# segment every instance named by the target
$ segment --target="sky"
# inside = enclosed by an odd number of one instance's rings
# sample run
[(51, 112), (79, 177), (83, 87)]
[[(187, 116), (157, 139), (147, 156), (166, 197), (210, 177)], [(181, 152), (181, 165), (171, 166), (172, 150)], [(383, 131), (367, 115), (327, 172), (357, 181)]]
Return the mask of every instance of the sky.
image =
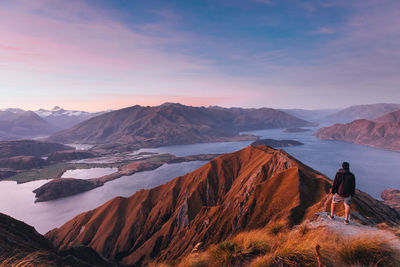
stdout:
[(0, 108), (47, 109), (57, 105), (69, 109), (96, 111), (137, 105), (156, 105), (166, 102), (179, 102), (183, 104), (198, 106), (218, 105), (225, 106), (320, 109), (325, 108), (341, 108), (359, 104), (382, 103), (400, 103), (400, 0), (311, 0), (307, 1), (287, 0), (185, 0), (152, 1), (116, 0), (0, 0)]

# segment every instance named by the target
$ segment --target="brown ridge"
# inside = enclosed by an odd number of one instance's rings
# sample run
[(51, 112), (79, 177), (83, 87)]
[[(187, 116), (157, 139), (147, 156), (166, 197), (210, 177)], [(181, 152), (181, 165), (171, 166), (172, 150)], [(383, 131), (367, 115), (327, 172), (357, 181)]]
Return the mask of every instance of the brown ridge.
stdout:
[[(264, 146), (250, 146), (236, 152), (220, 156), (194, 171), (150, 190), (142, 190), (127, 198), (118, 197), (91, 211), (78, 215), (61, 227), (53, 230), (46, 234), (56, 247), (64, 249), (78, 245), (88, 245), (106, 257), (129, 265), (140, 266), (154, 260), (171, 262), (189, 253), (200, 241), (205, 246), (223, 241), (230, 236), (239, 232), (265, 227), (268, 223), (284, 222), (292, 226), (314, 217), (316, 212), (326, 210), (329, 203), (329, 191), (331, 182), (327, 177), (303, 164), (281, 150), (277, 150)], [(390, 224), (400, 224), (400, 218), (397, 212), (364, 193), (358, 191), (353, 201), (355, 218), (364, 223), (371, 224), (383, 222)]]

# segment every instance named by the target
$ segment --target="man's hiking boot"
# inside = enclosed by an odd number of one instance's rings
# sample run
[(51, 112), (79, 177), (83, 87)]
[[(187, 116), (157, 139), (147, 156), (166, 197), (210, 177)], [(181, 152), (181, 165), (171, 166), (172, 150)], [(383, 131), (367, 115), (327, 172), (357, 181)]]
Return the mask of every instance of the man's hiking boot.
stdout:
[(349, 224), (349, 220), (344, 220), (344, 224), (347, 225)]

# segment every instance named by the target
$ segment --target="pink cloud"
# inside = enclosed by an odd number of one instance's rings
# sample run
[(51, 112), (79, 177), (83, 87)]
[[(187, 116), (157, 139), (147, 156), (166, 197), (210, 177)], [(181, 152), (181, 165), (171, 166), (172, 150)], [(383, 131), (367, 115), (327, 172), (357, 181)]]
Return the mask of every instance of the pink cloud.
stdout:
[[(206, 63), (199, 60), (194, 60), (178, 53), (164, 52), (157, 46), (174, 42), (185, 42), (181, 35), (175, 34), (167, 29), (163, 32), (171, 32), (166, 38), (146, 35), (142, 32), (135, 32), (107, 17), (99, 19), (99, 15), (92, 8), (81, 3), (73, 2), (66, 10), (61, 7), (56, 8), (47, 1), (30, 3), (32, 9), (38, 7), (45, 10), (45, 16), (41, 13), (37, 14), (30, 12), (28, 7), (24, 6), (24, 8), (16, 7), (12, 10), (0, 9), (0, 34), (11, 44), (6, 47), (21, 47), (25, 54), (13, 54), (8, 63), (14, 64), (18, 61), (23, 69), (23, 64), (32, 60), (29, 55), (44, 54), (48, 55), (39, 65), (48, 69), (49, 73), (61, 73), (79, 71), (83, 68), (93, 73), (109, 71), (112, 65), (113, 72), (124, 71), (137, 71), (154, 72), (173, 71), (204, 68)], [(72, 18), (63, 13), (71, 14), (75, 10), (91, 10), (83, 19), (78, 15)], [(151, 25), (152, 30), (162, 31), (162, 25)], [(46, 3), (53, 8), (48, 10), (42, 3)], [(3, 63), (7, 58), (3, 57)]]
[(12, 46), (4, 45), (0, 44), (0, 50), (4, 50), (15, 51), (20, 51), (20, 48), (14, 47), (16, 46)]

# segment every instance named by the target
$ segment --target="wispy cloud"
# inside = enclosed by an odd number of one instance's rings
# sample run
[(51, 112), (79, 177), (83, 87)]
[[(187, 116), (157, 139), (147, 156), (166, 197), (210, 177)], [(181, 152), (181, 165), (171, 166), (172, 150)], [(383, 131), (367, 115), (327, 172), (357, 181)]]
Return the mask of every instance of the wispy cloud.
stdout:
[(336, 33), (334, 32), (336, 31), (332, 28), (328, 27), (321, 27), (312, 33), (317, 34), (328, 35)]
[[(197, 9), (187, 9), (153, 5), (145, 11), (152, 14), (151, 19), (129, 21), (119, 11), (89, 4), (85, 1), (17, 0), (5, 0), (0, 2), (0, 34), (3, 40), (0, 45), (0, 89), (5, 103), (9, 102), (34, 105), (44, 104), (62, 98), (69, 105), (95, 105), (95, 100), (108, 104), (101, 96), (108, 95), (111, 102), (120, 105), (166, 101), (183, 101), (190, 103), (259, 106), (323, 107), (332, 102), (346, 105), (374, 101), (400, 101), (400, 95), (398, 91), (400, 62), (400, 21), (400, 5), (398, 1), (388, 0), (324, 1), (296, 2), (260, 1), (269, 5), (256, 4), (256, 0), (244, 3), (240, 1), (225, 1), (220, 7), (216, 1), (206, 1), (200, 13)], [(344, 91), (348, 97), (342, 98)]]

